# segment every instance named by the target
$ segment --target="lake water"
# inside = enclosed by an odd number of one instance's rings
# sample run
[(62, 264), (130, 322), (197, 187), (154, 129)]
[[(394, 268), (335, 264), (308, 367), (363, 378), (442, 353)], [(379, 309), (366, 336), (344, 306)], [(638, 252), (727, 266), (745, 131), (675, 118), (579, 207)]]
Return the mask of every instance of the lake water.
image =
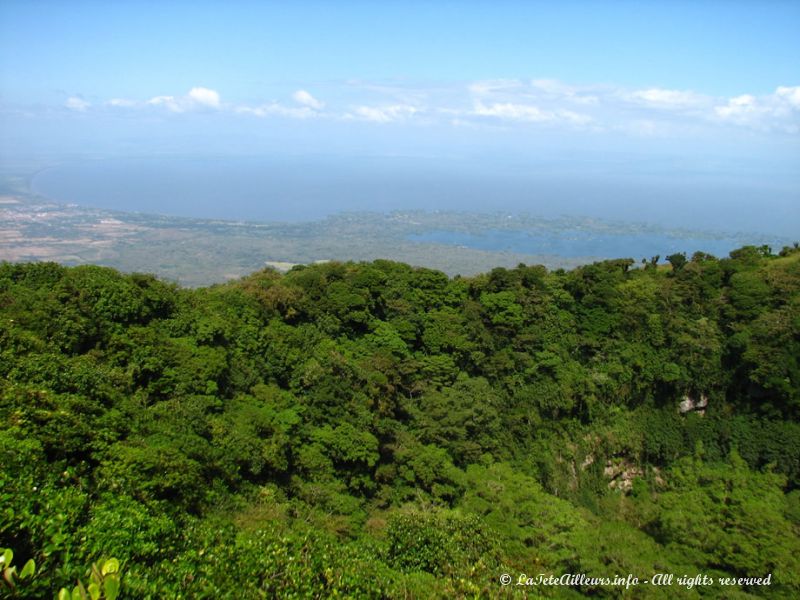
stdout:
[(552, 255), (566, 257), (602, 257), (606, 258), (629, 257), (639, 260), (660, 254), (662, 261), (670, 254), (684, 252), (690, 257), (696, 250), (724, 258), (732, 250), (743, 245), (740, 240), (730, 238), (712, 239), (701, 237), (681, 238), (663, 234), (630, 234), (610, 235), (571, 230), (556, 234), (544, 234), (537, 232), (489, 230), (478, 234), (448, 231), (434, 231), (408, 236), (413, 241), (463, 246), (475, 249), (538, 255)]
[[(65, 163), (39, 172), (31, 181), (31, 190), (57, 201), (109, 209), (190, 217), (242, 220), (291, 221), (315, 220), (341, 211), (452, 210), (483, 212), (507, 211), (545, 217), (566, 215), (651, 223), (672, 227), (734, 232), (760, 232), (793, 238), (800, 233), (800, 203), (792, 188), (744, 185), (741, 181), (724, 181), (693, 174), (669, 177), (633, 164), (611, 174), (603, 170), (583, 171), (572, 163), (513, 164), (486, 160), (451, 160), (399, 157), (370, 157), (280, 156), (248, 157), (215, 158), (128, 158)], [(556, 239), (538, 243), (559, 245)], [(581, 244), (581, 239), (572, 239), (569, 244)]]

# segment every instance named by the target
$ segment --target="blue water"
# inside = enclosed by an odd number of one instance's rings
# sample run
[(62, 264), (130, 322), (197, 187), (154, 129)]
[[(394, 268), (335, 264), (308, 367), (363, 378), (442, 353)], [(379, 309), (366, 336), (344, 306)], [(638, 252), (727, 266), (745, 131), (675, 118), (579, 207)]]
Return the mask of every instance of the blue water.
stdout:
[(483, 231), (479, 234), (438, 230), (409, 236), (410, 241), (435, 243), (462, 246), (475, 249), (538, 255), (552, 255), (566, 257), (598, 257), (607, 258), (630, 257), (636, 260), (660, 255), (662, 259), (673, 253), (684, 252), (689, 256), (698, 250), (720, 257), (726, 257), (731, 250), (742, 246), (742, 241), (734, 238), (714, 239), (701, 237), (679, 238), (664, 234), (625, 234), (617, 235), (593, 233), (577, 230), (570, 230), (556, 234), (545, 234), (522, 231), (494, 230)]
[(546, 217), (587, 216), (610, 220), (654, 223), (665, 227), (734, 232), (761, 232), (793, 239), (800, 234), (800, 199), (794, 186), (765, 181), (725, 180), (703, 174), (655, 172), (648, 164), (625, 163), (624, 167), (583, 168), (580, 163), (561, 164), (540, 162), (514, 164), (498, 160), (438, 159), (398, 157), (251, 156), (218, 158), (123, 158), (65, 163), (39, 172), (31, 181), (31, 190), (57, 201), (107, 209), (201, 218), (266, 221), (313, 221), (342, 211), (457, 210), (489, 213), (503, 211)]

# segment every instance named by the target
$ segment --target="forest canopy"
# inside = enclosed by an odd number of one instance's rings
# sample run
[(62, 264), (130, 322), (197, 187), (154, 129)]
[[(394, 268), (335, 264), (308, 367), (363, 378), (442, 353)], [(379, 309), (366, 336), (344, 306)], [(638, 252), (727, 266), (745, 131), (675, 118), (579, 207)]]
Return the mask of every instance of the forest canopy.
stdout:
[[(35, 560), (36, 574), (0, 586), (9, 596), (48, 598), (86, 578), (92, 562), (117, 559), (124, 598), (373, 597), (377, 598), (488, 597), (526, 593), (546, 597), (727, 598), (800, 597), (800, 251), (744, 246), (722, 260), (702, 253), (642, 261), (610, 260), (566, 271), (521, 265), (465, 279), (389, 261), (301, 265), (282, 275), (270, 269), (209, 288), (185, 289), (144, 274), (125, 274), (97, 266), (64, 267), (52, 263), (0, 264), (0, 548), (12, 548), (16, 565)], [(502, 587), (502, 575), (584, 573), (588, 578), (664, 574), (740, 578), (772, 577), (770, 585), (623, 588), (585, 583), (556, 588)]]

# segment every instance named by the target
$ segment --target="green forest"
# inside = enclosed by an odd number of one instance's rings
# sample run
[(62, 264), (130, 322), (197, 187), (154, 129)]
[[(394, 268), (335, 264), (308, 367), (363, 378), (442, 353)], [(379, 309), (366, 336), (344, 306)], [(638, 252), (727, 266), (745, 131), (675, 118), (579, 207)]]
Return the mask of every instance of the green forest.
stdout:
[[(225, 284), (189, 290), (144, 274), (125, 274), (98, 266), (64, 267), (54, 263), (0, 264), (0, 571), (0, 595), (13, 598), (245, 599), (256, 598), (799, 598), (800, 594), (800, 249), (745, 246), (724, 259), (702, 254), (604, 261), (566, 271), (521, 265), (467, 278), (388, 261), (297, 266), (284, 275), (268, 269)], [(517, 585), (525, 578), (586, 575), (564, 585)], [(627, 588), (598, 580), (631, 575), (643, 581)], [(658, 574), (675, 574), (672, 585), (644, 584)]]

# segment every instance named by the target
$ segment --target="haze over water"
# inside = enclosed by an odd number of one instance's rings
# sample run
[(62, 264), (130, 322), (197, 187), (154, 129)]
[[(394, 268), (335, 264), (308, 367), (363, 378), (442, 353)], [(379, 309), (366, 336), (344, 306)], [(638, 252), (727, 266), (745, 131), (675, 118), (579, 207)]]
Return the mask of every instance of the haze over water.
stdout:
[(202, 218), (266, 221), (313, 221), (343, 211), (439, 210), (481, 212), (507, 211), (551, 218), (564, 215), (658, 224), (666, 227), (727, 232), (746, 232), (791, 236), (800, 230), (800, 215), (792, 189), (761, 189), (735, 181), (726, 181), (689, 172), (673, 178), (656, 172), (644, 161), (634, 161), (625, 172), (576, 176), (574, 167), (567, 170), (557, 161), (531, 161), (527, 164), (502, 164), (466, 159), (437, 160), (403, 157), (265, 156), (261, 157), (118, 159), (69, 162), (40, 171), (31, 181), (32, 190), (57, 201), (109, 209)]

